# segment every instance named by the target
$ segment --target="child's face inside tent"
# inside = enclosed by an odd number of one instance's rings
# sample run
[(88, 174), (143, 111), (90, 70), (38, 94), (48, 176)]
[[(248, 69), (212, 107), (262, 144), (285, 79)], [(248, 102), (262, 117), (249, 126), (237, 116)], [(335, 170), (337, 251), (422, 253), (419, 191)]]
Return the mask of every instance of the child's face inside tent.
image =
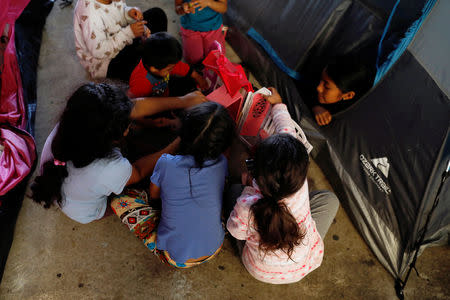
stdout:
[(330, 104), (338, 102), (342, 100), (348, 100), (353, 98), (355, 93), (353, 91), (344, 93), (339, 88), (333, 80), (334, 79), (330, 78), (325, 68), (322, 73), (320, 82), (316, 89), (318, 93), (318, 101), (323, 104)]

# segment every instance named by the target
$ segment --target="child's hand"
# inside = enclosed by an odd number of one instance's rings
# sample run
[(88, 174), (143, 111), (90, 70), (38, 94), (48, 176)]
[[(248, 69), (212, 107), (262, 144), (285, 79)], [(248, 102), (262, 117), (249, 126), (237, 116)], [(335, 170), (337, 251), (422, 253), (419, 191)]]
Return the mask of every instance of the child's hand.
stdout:
[(139, 9), (133, 8), (128, 11), (128, 15), (135, 20), (140, 21), (144, 20), (143, 19), (143, 15), (142, 13)]
[(241, 175), (241, 183), (245, 186), (252, 186), (253, 177), (247, 172), (243, 172)]
[(151, 36), (151, 32), (149, 28), (148, 27), (144, 25), (144, 32), (143, 36), (146, 38), (149, 38)]
[(182, 0), (179, 2), (176, 0), (175, 3), (175, 11), (178, 15), (182, 15), (186, 14), (195, 13), (195, 9), (192, 8), (192, 4), (187, 2), (185, 2), (181, 3)]
[(191, 76), (196, 82), (199, 87), (202, 91), (207, 90), (209, 88), (209, 84), (208, 83), (198, 72), (194, 71), (193, 71)]
[(184, 102), (185, 100), (185, 107), (188, 107), (203, 103), (208, 101), (204, 95), (199, 91), (196, 91), (189, 93), (184, 96), (180, 97)]
[(316, 121), (318, 124), (318, 125), (322, 126), (326, 125), (330, 123), (332, 119), (330, 112), (321, 106), (317, 105), (312, 108), (312, 110), (315, 116)]
[(134, 34), (136, 38), (137, 37), (143, 36), (145, 31), (145, 27), (144, 25), (148, 22), (144, 21), (139, 21), (129, 25)]
[(209, 7), (212, 1), (210, 0), (197, 0), (190, 3), (194, 4), (192, 6), (194, 10), (198, 8), (199, 10), (200, 11), (207, 7)]
[(263, 97), (273, 105), (280, 103), (282, 103), (282, 100), (280, 95), (276, 89), (272, 87), (267, 88), (271, 91), (272, 95), (268, 96), (267, 95), (263, 95)]
[(192, 8), (190, 3), (184, 2), (182, 6), (183, 10), (185, 14), (194, 13), (195, 13), (195, 8)]

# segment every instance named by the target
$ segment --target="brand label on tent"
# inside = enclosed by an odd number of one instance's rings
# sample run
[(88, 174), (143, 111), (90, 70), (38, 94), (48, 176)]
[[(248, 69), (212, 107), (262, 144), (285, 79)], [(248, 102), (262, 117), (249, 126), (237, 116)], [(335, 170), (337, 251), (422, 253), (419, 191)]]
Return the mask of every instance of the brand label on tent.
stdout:
[(362, 153), (359, 157), (364, 171), (375, 184), (380, 191), (388, 195), (391, 193), (391, 189), (388, 185), (383, 179), (377, 171), (377, 168), (387, 179), (389, 170), (390, 165), (386, 157), (372, 159), (372, 164), (369, 160), (368, 161)]
[(381, 157), (383, 158), (379, 158), (371, 159), (372, 163), (381, 171), (386, 178), (388, 178), (389, 169), (390, 165), (388, 161), (387, 157)]

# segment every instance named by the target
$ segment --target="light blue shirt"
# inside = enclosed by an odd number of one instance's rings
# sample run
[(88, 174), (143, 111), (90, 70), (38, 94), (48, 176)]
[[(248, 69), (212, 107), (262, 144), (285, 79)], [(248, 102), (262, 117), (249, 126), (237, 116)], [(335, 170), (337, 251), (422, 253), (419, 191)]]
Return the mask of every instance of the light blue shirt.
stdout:
[[(181, 17), (181, 26), (186, 29), (203, 32), (212, 31), (219, 29), (223, 23), (221, 14), (215, 11), (208, 7), (207, 7), (202, 10), (196, 9), (195, 13), (186, 14)], [(187, 0), (183, 2), (190, 2), (190, 0)]]
[(216, 160), (206, 161), (202, 169), (195, 168), (195, 162), (193, 156), (172, 155), (164, 154), (158, 161), (150, 181), (161, 189), (162, 209), (161, 219), (157, 232), (157, 241), (156, 245), (158, 249), (168, 251), (172, 259), (178, 263), (183, 263), (187, 260), (211, 255), (223, 244), (224, 232), (221, 222), (222, 197), (227, 169), (227, 159), (222, 155)]
[[(122, 156), (120, 149), (114, 147), (112, 155), (108, 157), (97, 159), (85, 167), (80, 168), (76, 168), (71, 161), (66, 162), (66, 167), (68, 175), (64, 180), (61, 187), (61, 194), (62, 198), (61, 209), (68, 217), (80, 223), (85, 224), (101, 218), (104, 216), (107, 206), (107, 198), (111, 193), (120, 194), (131, 176), (132, 172), (132, 166), (128, 160)], [(52, 131), (46, 141), (41, 156), (41, 175), (43, 168), (43, 164), (48, 161), (52, 161), (54, 157), (51, 151), (51, 145), (59, 125), (59, 123)]]

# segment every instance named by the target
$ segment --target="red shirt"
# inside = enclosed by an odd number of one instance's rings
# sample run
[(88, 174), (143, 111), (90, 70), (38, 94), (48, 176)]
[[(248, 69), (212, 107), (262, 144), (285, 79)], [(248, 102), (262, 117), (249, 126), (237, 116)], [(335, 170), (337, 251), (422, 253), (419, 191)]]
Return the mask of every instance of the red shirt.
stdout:
[[(135, 97), (143, 97), (154, 96), (167, 97), (169, 94), (168, 86), (169, 76), (165, 78), (160, 77), (152, 74), (145, 69), (143, 64), (141, 60), (132, 73), (130, 77), (129, 84), (129, 92)], [(183, 62), (179, 61), (174, 68), (170, 73), (170, 75), (185, 76), (188, 74), (190, 67), (189, 65)]]

